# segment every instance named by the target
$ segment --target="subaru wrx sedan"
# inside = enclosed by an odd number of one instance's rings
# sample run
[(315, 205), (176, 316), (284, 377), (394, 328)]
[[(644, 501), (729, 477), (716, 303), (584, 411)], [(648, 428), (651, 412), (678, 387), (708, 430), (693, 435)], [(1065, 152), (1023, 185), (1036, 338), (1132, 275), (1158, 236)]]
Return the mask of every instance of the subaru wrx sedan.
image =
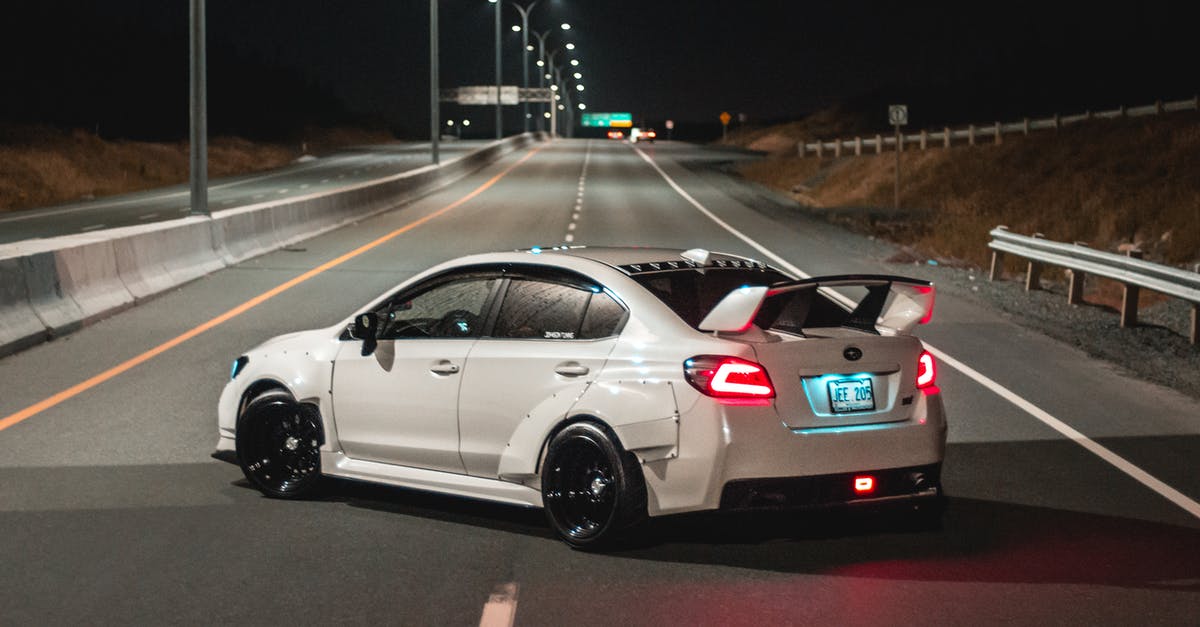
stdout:
[(937, 512), (947, 427), (933, 359), (911, 331), (931, 317), (935, 288), (926, 281), (883, 275), (851, 275), (797, 279), (754, 259), (696, 249), (560, 247), (460, 257), (420, 273), (331, 327), (271, 338), (237, 358), (219, 403), (219, 438), (215, 456), (238, 464), (251, 484), (272, 498), (304, 498), (324, 475), (381, 483), (545, 509), (550, 526), (569, 545), (581, 548), (603, 547), (649, 517), (704, 510), (745, 510), (898, 503)]

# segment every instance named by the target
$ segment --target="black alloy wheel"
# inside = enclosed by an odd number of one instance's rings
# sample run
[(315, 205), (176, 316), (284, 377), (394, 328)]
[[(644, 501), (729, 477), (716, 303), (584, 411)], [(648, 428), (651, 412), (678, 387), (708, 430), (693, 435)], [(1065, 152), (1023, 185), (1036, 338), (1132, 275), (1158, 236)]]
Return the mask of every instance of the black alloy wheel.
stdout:
[(262, 394), (247, 404), (239, 417), (236, 429), (236, 444), (238, 461), (248, 481), (267, 496), (278, 498), (301, 498), (310, 492), (320, 478), (320, 445), (323, 440), (318, 416), (314, 410), (304, 407), (284, 391), (273, 391)]
[(646, 496), (644, 480), (633, 456), (622, 450), (602, 427), (592, 423), (581, 422), (567, 426), (553, 438), (549, 446), (542, 474), (543, 501), (550, 525), (565, 542), (575, 548), (598, 548), (609, 545), (625, 531), (644, 518), (646, 514)]

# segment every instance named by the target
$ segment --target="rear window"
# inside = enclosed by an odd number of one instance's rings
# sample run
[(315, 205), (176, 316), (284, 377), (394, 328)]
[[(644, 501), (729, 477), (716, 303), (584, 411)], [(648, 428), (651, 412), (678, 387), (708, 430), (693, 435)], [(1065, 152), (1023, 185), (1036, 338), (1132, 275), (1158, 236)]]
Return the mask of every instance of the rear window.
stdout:
[(703, 272), (695, 269), (640, 274), (636, 274), (631, 277), (661, 300), (689, 325), (695, 329), (713, 307), (732, 290), (745, 286), (768, 286), (774, 283), (790, 280), (787, 276), (773, 270), (760, 270), (736, 268), (706, 268)]
[[(707, 268), (703, 273), (693, 269), (642, 274), (632, 276), (635, 280), (666, 304), (689, 325), (696, 328), (717, 303), (734, 289), (746, 286), (768, 286), (792, 279), (774, 270), (726, 269)], [(804, 328), (841, 327), (848, 326), (861, 329), (861, 324), (852, 324), (853, 313), (815, 290), (788, 291), (765, 300), (753, 323), (760, 328), (802, 334)]]

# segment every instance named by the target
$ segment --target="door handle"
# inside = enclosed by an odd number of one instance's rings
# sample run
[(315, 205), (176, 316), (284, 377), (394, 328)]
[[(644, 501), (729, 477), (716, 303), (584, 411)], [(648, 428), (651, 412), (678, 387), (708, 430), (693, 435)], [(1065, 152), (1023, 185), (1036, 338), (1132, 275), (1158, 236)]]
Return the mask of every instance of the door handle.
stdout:
[(432, 373), (440, 375), (449, 375), (458, 373), (461, 369), (458, 365), (445, 361), (444, 361), (434, 365), (429, 369)]
[(557, 365), (554, 371), (559, 375), (571, 377), (583, 376), (589, 373), (589, 368), (574, 362), (568, 362)]

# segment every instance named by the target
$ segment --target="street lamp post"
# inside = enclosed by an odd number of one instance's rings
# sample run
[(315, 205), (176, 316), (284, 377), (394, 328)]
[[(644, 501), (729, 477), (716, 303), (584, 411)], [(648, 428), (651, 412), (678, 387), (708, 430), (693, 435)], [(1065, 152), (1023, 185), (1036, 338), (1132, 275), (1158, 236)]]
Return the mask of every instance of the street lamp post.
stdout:
[[(552, 51), (548, 61), (546, 54), (546, 41), (549, 36), (556, 29), (548, 29), (542, 32), (532, 31), (532, 33), (537, 40), (539, 45), (538, 52), (538, 63), (539, 88), (544, 88), (546, 85), (545, 81), (551, 77), (548, 75), (549, 69), (553, 63), (553, 57), (557, 51)], [(547, 118), (555, 116), (555, 106), (551, 103), (538, 121), (538, 130), (542, 130), (542, 121)], [(558, 30), (569, 30), (569, 24), (562, 24)], [(574, 44), (567, 43), (565, 47), (569, 50), (574, 50)], [(527, 50), (530, 46), (526, 45)]]
[(205, 4), (204, 0), (190, 0), (191, 15), (190, 50), (191, 56), (190, 83), (190, 187), (191, 215), (210, 215), (207, 202), (207, 129)]
[(431, 139), (431, 157), (433, 165), (439, 164), (439, 139), (440, 131), (438, 123), (440, 116), (439, 98), (438, 37), (438, 0), (430, 0), (430, 93), (431, 115), (430, 119)]
[[(520, 14), (522, 19), (522, 61), (523, 79), (522, 86), (526, 88), (530, 87), (528, 70), (529, 64), (529, 34), (528, 17), (533, 8), (538, 4), (538, 0), (536, 0), (523, 7), (515, 2), (510, 3), (516, 8)], [(529, 132), (529, 121), (530, 115), (528, 101), (523, 106), (523, 112), (524, 116), (523, 127), (524, 132)]]
[(502, 85), (501, 40), (501, 3), (497, 0), (488, 0), (495, 5), (495, 63), (496, 85), (496, 101), (495, 112), (496, 134), (497, 139), (503, 138), (502, 121), (501, 89)]

